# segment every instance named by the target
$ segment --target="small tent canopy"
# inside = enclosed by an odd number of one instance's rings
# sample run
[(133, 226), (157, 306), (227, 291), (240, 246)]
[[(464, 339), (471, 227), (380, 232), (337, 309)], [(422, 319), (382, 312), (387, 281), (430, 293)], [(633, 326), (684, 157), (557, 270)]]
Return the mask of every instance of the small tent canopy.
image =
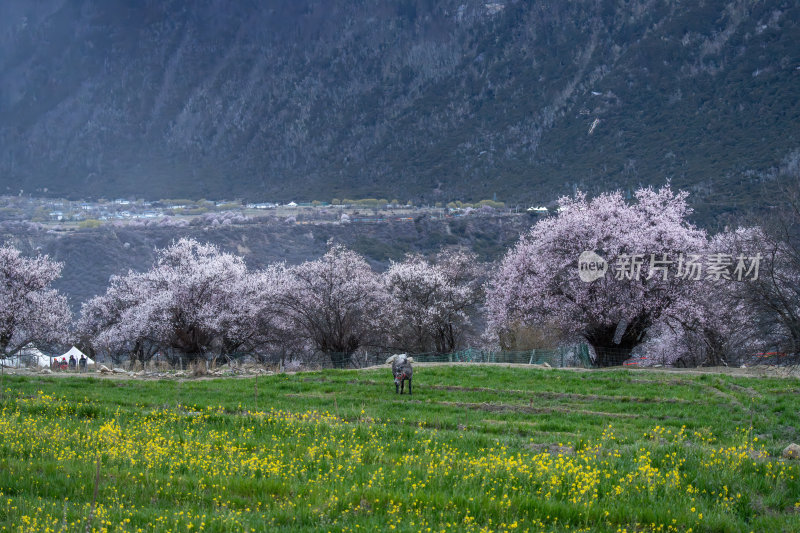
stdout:
[(50, 357), (46, 355), (33, 345), (29, 344), (19, 352), (19, 356), (24, 365), (27, 359), (29, 365), (41, 368), (50, 368)]
[[(0, 358), (0, 366), (16, 368), (23, 366), (34, 366), (40, 368), (51, 368), (51, 362), (56, 360), (60, 361), (63, 357), (67, 362), (72, 354), (78, 362), (83, 354), (79, 349), (73, 346), (69, 351), (59, 356), (50, 356), (46, 355), (33, 345), (29, 344), (22, 349), (15, 355), (7, 358)], [(87, 356), (87, 366), (91, 366), (96, 363)]]
[(78, 362), (82, 356), (86, 357), (87, 361), (87, 366), (91, 366), (95, 364), (94, 360), (93, 360), (87, 356), (80, 350), (77, 347), (73, 346), (69, 351), (60, 356), (57, 356), (57, 359), (60, 361), (62, 357), (69, 361), (70, 356), (74, 356)]
[(9, 358), (0, 359), (0, 364), (6, 367), (35, 366), (41, 368), (50, 368), (50, 357), (46, 355), (39, 350), (33, 344), (28, 344), (15, 355)]

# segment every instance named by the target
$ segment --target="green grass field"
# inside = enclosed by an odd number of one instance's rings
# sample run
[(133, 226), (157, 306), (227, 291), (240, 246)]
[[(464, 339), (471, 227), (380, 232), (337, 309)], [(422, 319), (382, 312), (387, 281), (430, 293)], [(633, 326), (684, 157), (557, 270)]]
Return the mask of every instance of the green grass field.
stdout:
[(0, 531), (752, 531), (800, 531), (800, 462), (780, 459), (783, 446), (800, 440), (800, 385), (797, 380), (623, 370), (583, 372), (488, 366), (416, 366), (413, 397), (395, 395), (390, 370), (328, 371), (239, 379), (160, 381), (74, 377), (5, 376), (0, 422)]

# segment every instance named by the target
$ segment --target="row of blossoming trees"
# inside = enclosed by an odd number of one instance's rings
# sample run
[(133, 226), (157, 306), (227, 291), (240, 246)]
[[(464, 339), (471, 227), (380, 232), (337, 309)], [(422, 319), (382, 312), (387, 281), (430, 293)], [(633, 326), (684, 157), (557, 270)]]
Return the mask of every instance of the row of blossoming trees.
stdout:
[(249, 270), (241, 257), (221, 252), (216, 246), (184, 238), (158, 253), (156, 263), (149, 271), (112, 277), (107, 292), (83, 304), (76, 331), (83, 344), (94, 351), (146, 361), (158, 353), (169, 359), (195, 359), (238, 354), (285, 358), (313, 352), (325, 354), (337, 365), (346, 365), (359, 349), (451, 352), (461, 344), (480, 296), (480, 272), (474, 256), (458, 251), (446, 251), (431, 261), (416, 255), (391, 266), (385, 274), (377, 274), (360, 255), (339, 245), (332, 246), (322, 258), (291, 267), (279, 263), (262, 270)]
[(596, 364), (603, 366), (620, 365), (637, 348), (662, 356), (665, 362), (723, 363), (750, 352), (776, 347), (789, 352), (800, 352), (800, 261), (798, 257), (796, 216), (773, 232), (751, 227), (710, 236), (687, 221), (686, 195), (667, 188), (638, 190), (634, 202), (627, 202), (620, 193), (607, 193), (589, 200), (583, 195), (562, 199), (560, 214), (539, 221), (497, 265), (479, 264), (472, 253), (449, 249), (430, 259), (414, 254), (377, 274), (359, 254), (334, 244), (322, 258), (294, 266), (279, 264), (260, 270), (248, 269), (242, 258), (185, 238), (160, 251), (151, 270), (112, 277), (107, 291), (83, 304), (79, 318), (73, 323), (65, 298), (49, 287), (62, 267), (45, 257), (24, 258), (9, 244), (0, 250), (0, 351), (13, 353), (29, 342), (76, 342), (90, 352), (147, 361), (157, 353), (173, 361), (246, 354), (261, 358), (324, 354), (336, 365), (346, 365), (359, 350), (445, 353), (479, 341), (500, 348), (523, 347), (520, 340), (535, 329), (554, 343), (584, 341), (592, 345)]

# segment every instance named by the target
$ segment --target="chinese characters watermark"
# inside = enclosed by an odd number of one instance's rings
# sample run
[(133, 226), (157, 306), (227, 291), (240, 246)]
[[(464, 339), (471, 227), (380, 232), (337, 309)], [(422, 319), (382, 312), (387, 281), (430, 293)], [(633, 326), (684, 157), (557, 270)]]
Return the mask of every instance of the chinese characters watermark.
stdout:
[[(697, 281), (702, 280), (754, 281), (758, 279), (762, 256), (759, 252), (753, 256), (713, 253), (704, 255), (680, 253), (676, 256), (665, 253), (661, 254), (622, 254), (617, 257), (613, 265), (613, 274), (615, 279), (632, 281), (657, 279), (666, 281), (671, 276), (677, 279)], [(607, 261), (593, 251), (585, 251), (579, 256), (578, 265), (579, 278), (585, 282), (591, 282), (604, 277), (609, 269)]]

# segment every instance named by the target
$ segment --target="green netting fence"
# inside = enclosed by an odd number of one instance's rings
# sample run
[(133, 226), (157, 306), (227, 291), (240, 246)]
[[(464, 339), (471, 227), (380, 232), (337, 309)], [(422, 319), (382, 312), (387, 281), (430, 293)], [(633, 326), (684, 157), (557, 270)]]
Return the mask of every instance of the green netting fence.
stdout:
[[(470, 348), (449, 353), (408, 353), (416, 363), (492, 363), (507, 364), (511, 363), (520, 364), (540, 365), (546, 363), (552, 367), (579, 367), (590, 368), (592, 364), (588, 345), (581, 344), (551, 349), (540, 349), (516, 351), (507, 351), (485, 350)], [(321, 367), (344, 368), (358, 368), (383, 364), (389, 354), (383, 353), (357, 353), (345, 358), (342, 354), (331, 354), (321, 359), (316, 359), (314, 364)]]
[[(592, 368), (592, 362), (589, 347), (585, 343), (551, 349), (538, 349), (515, 351), (485, 350), (473, 348), (447, 353), (432, 352), (428, 353), (407, 353), (418, 363), (484, 363), (540, 365), (546, 363), (552, 367), (577, 367)], [(358, 351), (352, 354), (336, 353), (318, 354), (308, 358), (289, 358), (284, 362), (289, 367), (300, 369), (339, 368), (361, 368), (384, 364), (390, 353), (382, 351)], [(218, 366), (229, 364), (241, 364), (249, 361), (253, 354), (245, 353), (234, 353), (214, 360), (207, 358), (184, 363), (183, 358), (174, 368), (187, 371), (193, 365), (214, 363)], [(260, 363), (278, 365), (283, 369), (284, 361), (274, 358), (269, 360), (259, 359)], [(129, 360), (120, 364), (133, 368), (133, 361)], [(101, 357), (98, 363), (105, 364), (105, 358)]]
[(412, 354), (415, 362), (448, 362), (483, 363), (548, 364), (553, 367), (577, 366), (591, 368), (591, 360), (588, 345), (581, 344), (576, 346), (562, 347), (554, 349), (539, 349), (519, 351), (492, 351), (469, 348), (464, 350), (445, 354), (434, 353)]

